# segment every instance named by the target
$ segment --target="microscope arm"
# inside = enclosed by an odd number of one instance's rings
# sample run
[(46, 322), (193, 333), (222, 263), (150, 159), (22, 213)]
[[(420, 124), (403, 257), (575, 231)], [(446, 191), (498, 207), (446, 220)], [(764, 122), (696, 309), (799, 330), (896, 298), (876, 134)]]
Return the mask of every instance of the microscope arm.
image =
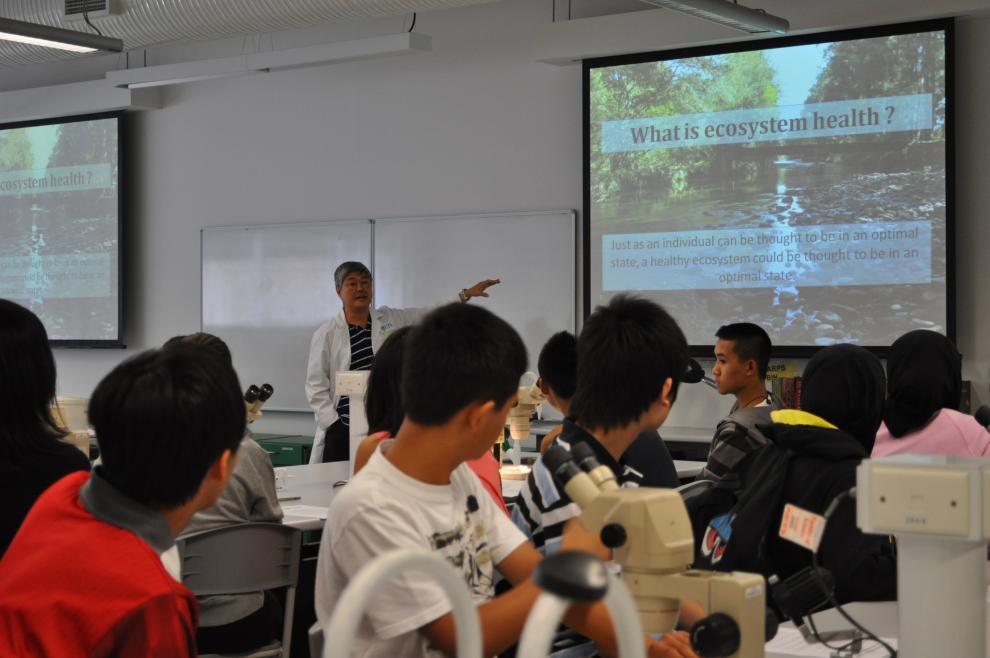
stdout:
[(460, 658), (481, 658), (481, 629), (474, 602), (461, 574), (441, 558), (426, 552), (410, 549), (400, 549), (380, 556), (360, 570), (345, 590), (335, 609), (328, 628), (324, 633), (325, 641), (324, 658), (350, 658), (354, 640), (368, 603), (379, 586), (402, 572), (417, 571), (427, 574), (442, 585), (451, 601), (456, 628), (456, 655)]

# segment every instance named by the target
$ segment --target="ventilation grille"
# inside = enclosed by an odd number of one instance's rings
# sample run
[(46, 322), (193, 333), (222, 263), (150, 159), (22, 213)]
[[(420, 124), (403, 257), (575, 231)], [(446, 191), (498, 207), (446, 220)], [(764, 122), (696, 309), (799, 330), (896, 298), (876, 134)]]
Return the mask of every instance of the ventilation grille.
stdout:
[(119, 4), (116, 0), (65, 0), (64, 16), (67, 21), (83, 21), (85, 16), (84, 12), (88, 12), (89, 19), (104, 17), (120, 13)]

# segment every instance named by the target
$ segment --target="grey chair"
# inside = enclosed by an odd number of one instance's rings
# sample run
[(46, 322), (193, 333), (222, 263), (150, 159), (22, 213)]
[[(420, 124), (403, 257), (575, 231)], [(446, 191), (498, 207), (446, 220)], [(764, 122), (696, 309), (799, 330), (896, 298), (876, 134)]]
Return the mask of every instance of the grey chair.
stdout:
[[(224, 655), (233, 658), (256, 658), (277, 657), (288, 658), (290, 654), (295, 595), (300, 561), (301, 532), (295, 528), (276, 523), (245, 523), (207, 530), (182, 537), (177, 543), (182, 561), (182, 581), (197, 597), (219, 595), (241, 594), (286, 588), (286, 593), (282, 639), (247, 653)], [(210, 654), (208, 658), (221, 658), (215, 654)]]
[(312, 625), (308, 631), (309, 646), (310, 652), (310, 658), (322, 658), (324, 646), (324, 632), (322, 627), (318, 621)]

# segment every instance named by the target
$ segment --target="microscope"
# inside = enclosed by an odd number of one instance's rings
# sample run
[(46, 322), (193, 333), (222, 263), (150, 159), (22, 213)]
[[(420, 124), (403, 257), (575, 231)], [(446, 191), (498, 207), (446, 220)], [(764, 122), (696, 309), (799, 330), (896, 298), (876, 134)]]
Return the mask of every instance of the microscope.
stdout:
[[(521, 467), (519, 463), (520, 459), (521, 442), (529, 437), (531, 430), (531, 417), (535, 410), (536, 406), (546, 401), (546, 397), (535, 383), (538, 376), (531, 372), (527, 372), (521, 377), (517, 395), (517, 404), (510, 409), (506, 422), (509, 429), (509, 434), (514, 443), (513, 456), (513, 465), (509, 467), (503, 467), (502, 477), (510, 479), (524, 479), (529, 471), (529, 467)], [(498, 456), (500, 463), (503, 452), (504, 432), (500, 432), (497, 439), (498, 447)], [(533, 383), (527, 385), (522, 383), (529, 376), (533, 377)]]
[[(546, 401), (546, 397), (539, 388), (535, 383), (528, 385), (520, 385), (518, 392), (518, 400), (516, 405), (510, 409), (507, 420), (510, 436), (514, 441), (522, 441), (529, 437), (531, 428), (531, 418), (536, 406)], [(536, 376), (532, 373), (527, 373), (522, 376), (528, 375)]]
[(632, 593), (644, 632), (665, 633), (674, 630), (679, 615), (681, 599), (696, 600), (709, 615), (691, 629), (692, 643), (699, 655), (732, 658), (762, 658), (768, 631), (764, 579), (758, 574), (694, 570), (689, 568), (694, 558), (693, 534), (689, 517), (681, 495), (674, 490), (654, 488), (619, 488), (612, 470), (599, 463), (588, 446), (578, 443), (569, 451), (559, 446), (552, 447), (544, 456), (544, 464), (573, 501), (581, 508), (580, 522), (589, 531), (598, 533), (603, 543), (613, 551), (613, 559), (622, 569), (621, 579)]
[(273, 388), (270, 384), (266, 383), (259, 387), (255, 384), (250, 385), (244, 394), (244, 398), (246, 409), (248, 424), (252, 423), (261, 418), (261, 409), (274, 392)]

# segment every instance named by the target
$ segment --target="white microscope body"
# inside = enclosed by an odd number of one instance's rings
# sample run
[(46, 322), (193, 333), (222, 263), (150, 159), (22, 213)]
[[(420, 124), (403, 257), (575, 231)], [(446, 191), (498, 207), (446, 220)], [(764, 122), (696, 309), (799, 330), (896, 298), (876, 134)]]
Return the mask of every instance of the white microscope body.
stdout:
[(902, 658), (932, 658), (937, 656), (979, 658), (989, 655), (986, 644), (986, 584), (987, 538), (990, 533), (990, 459), (926, 455), (899, 455), (863, 461), (857, 471), (857, 523), (864, 532), (895, 536), (897, 545), (898, 615), (899, 638), (898, 655)]
[(716, 654), (736, 658), (762, 658), (764, 654), (766, 627), (765, 579), (760, 575), (738, 572), (719, 572), (688, 569), (694, 558), (693, 531), (681, 494), (673, 490), (652, 488), (619, 488), (610, 469), (603, 465), (596, 465), (586, 473), (579, 470), (572, 460), (559, 466), (550, 452), (564, 448), (551, 448), (543, 460), (570, 497), (582, 510), (580, 522), (588, 531), (600, 534), (604, 543), (613, 549), (613, 560), (622, 567), (622, 579), (633, 595), (643, 628), (648, 633), (666, 633), (674, 630), (680, 611), (680, 599), (697, 601), (707, 614), (722, 613), (730, 618), (739, 631), (735, 651)]

